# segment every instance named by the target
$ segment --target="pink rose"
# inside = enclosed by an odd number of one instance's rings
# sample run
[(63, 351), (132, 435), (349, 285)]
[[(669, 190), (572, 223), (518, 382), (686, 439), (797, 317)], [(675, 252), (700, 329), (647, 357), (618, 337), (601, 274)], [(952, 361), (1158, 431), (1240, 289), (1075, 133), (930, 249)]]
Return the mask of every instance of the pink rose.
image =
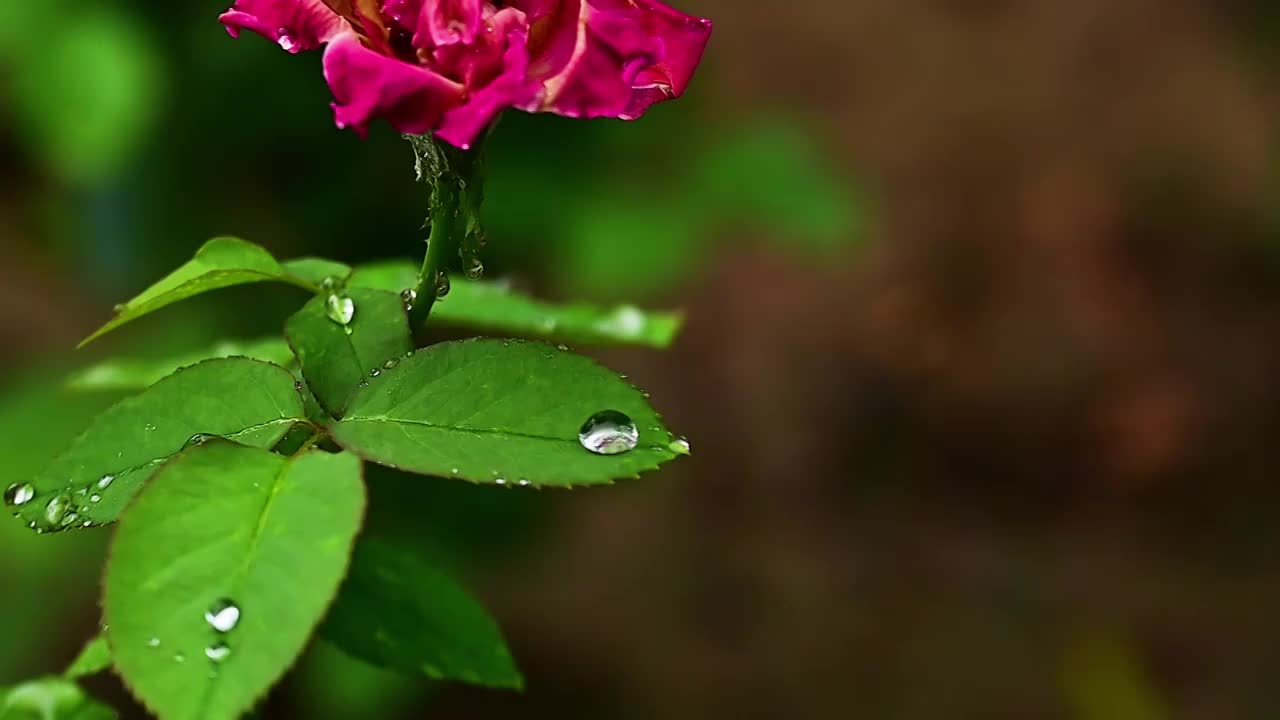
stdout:
[(506, 108), (576, 117), (638, 118), (654, 103), (681, 96), (688, 84), (710, 36), (711, 22), (683, 14), (655, 0), (269, 0), (238, 0), (220, 19), (234, 37), (244, 28), (263, 35), (293, 54), (326, 46), (323, 71), (336, 100), (333, 106), (337, 125), (364, 133), (372, 120), (381, 116), (403, 133), (422, 134), (430, 131), (455, 146), (466, 148)]

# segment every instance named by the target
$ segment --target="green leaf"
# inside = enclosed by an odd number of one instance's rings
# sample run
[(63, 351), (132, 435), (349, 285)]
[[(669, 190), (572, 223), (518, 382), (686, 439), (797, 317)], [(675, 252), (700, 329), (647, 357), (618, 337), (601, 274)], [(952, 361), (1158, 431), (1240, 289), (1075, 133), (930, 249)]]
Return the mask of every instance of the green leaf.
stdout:
[(166, 358), (149, 360), (119, 358), (107, 360), (77, 372), (67, 379), (66, 388), (83, 392), (96, 391), (135, 391), (145, 389), (180, 368), (194, 364), (206, 359), (237, 357), (244, 357), (286, 366), (293, 362), (294, 357), (287, 343), (278, 336), (248, 341), (221, 341), (207, 349)]
[(285, 272), (310, 284), (320, 288), (326, 281), (332, 281), (338, 284), (343, 284), (352, 272), (352, 268), (344, 263), (322, 258), (307, 257), (286, 261), (281, 264)]
[[(337, 443), (369, 460), (406, 471), (485, 483), (550, 486), (596, 485), (638, 475), (676, 457), (682, 451), (641, 392), (593, 360), (540, 343), (487, 340), (470, 340), (436, 345), (416, 353), (357, 392), (344, 418), (330, 428)], [(628, 416), (639, 430), (639, 445), (628, 453), (598, 456), (582, 447), (578, 432), (586, 421), (602, 411), (616, 411)]]
[[(590, 344), (631, 344), (662, 348), (669, 347), (681, 329), (683, 317), (680, 313), (644, 311), (630, 305), (607, 308), (581, 303), (558, 305), (527, 297), (495, 283), (455, 279), (449, 294), (440, 300), (432, 310), (432, 318), (447, 324), (463, 326), (504, 335)], [(417, 271), (409, 262), (390, 261), (357, 268), (350, 279), (351, 287), (370, 287), (394, 291), (415, 285)]]
[[(352, 455), (311, 451), (291, 458), (223, 441), (213, 441), (180, 454), (157, 475), (120, 521), (105, 574), (103, 606), (116, 667), (128, 687), (150, 709), (165, 720), (231, 720), (246, 711), (291, 667), (334, 597), (347, 570), (352, 545), (361, 525), (365, 502), (360, 460)], [(236, 622), (227, 611), (218, 616), (223, 633), (205, 615), (227, 609), (228, 602), (237, 608)]]
[(400, 296), (383, 291), (355, 288), (346, 295), (354, 302), (355, 313), (349, 324), (344, 325), (330, 318), (328, 304), (325, 297), (314, 298), (286, 322), (286, 335), (300, 364), (309, 388), (324, 409), (333, 416), (340, 416), (357, 388), (388, 362), (394, 363), (411, 351), (413, 346), (407, 318)]
[(259, 246), (236, 238), (224, 237), (211, 240), (198, 250), (195, 257), (127, 303), (119, 307), (114, 318), (82, 342), (81, 346), (125, 324), (176, 302), (213, 290), (239, 285), (268, 281), (278, 281), (293, 284), (311, 291), (319, 290), (314, 284), (291, 274), (268, 252)]
[(76, 658), (64, 673), (64, 678), (73, 679), (96, 674), (105, 670), (111, 666), (111, 655), (105, 636), (99, 635), (88, 642)]
[(368, 662), (408, 673), (495, 687), (521, 689), (524, 683), (495, 622), (467, 591), (439, 569), (400, 547), (379, 542), (362, 542), (356, 545), (350, 572), (334, 606), (321, 629), (321, 634), (346, 652)]
[(223, 436), (254, 447), (271, 448), (297, 422), (305, 421), (303, 402), (292, 375), (275, 365), (243, 358), (207, 360), (169, 376), (136, 396), (124, 399), (98, 416), (86, 431), (31, 482), (35, 497), (19, 507), (19, 516), (33, 529), (54, 531), (112, 522), (160, 465), (199, 435)]
[(6, 691), (0, 690), (0, 720), (111, 720), (117, 717), (115, 712), (91, 699), (74, 683), (62, 678), (46, 678), (21, 684)]

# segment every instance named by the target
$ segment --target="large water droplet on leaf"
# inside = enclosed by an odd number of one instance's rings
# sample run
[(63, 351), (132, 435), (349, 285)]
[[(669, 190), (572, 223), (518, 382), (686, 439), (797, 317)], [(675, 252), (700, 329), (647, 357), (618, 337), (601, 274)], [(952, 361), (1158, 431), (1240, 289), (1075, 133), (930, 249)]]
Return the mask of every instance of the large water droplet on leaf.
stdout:
[(349, 296), (332, 293), (326, 298), (326, 313), (330, 320), (340, 325), (345, 326), (349, 325), (353, 320), (356, 310), (356, 306), (353, 300)]
[(240, 620), (241, 612), (239, 607), (234, 601), (224, 598), (214, 603), (204, 616), (207, 623), (217, 631), (223, 633), (229, 632), (235, 628)]
[(32, 500), (36, 494), (33, 486), (27, 483), (10, 485), (4, 493), (4, 501), (6, 505), (15, 507), (24, 505)]
[(630, 417), (618, 411), (608, 410), (594, 415), (586, 421), (579, 431), (579, 439), (584, 448), (594, 453), (602, 455), (617, 455), (631, 451), (637, 446), (640, 432)]
[(71, 498), (66, 495), (58, 495), (49, 501), (45, 509), (44, 518), (47, 523), (52, 526), (57, 526), (63, 519), (66, 515), (72, 504)]
[(435, 285), (435, 293), (438, 298), (443, 298), (449, 294), (451, 290), (451, 281), (447, 272), (440, 270), (437, 275)]

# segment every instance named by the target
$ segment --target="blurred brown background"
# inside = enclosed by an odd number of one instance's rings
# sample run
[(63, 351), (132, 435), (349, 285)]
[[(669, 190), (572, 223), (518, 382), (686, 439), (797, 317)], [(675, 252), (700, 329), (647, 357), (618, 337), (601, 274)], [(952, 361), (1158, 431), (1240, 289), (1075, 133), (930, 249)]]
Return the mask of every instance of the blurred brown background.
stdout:
[[(479, 500), (465, 532), (503, 536), (482, 547), (454, 533), (473, 584), (505, 627), (530, 682), (522, 697), (368, 676), (342, 698), (380, 706), (376, 715), (345, 708), (317, 678), (354, 673), (340, 658), (314, 657), (269, 701), (264, 717), (849, 718), (1271, 718), (1280, 712), (1277, 536), (1271, 516), (1280, 472), (1280, 93), (1280, 11), (1273, 3), (1178, 0), (765, 0), (682, 0), (680, 7), (717, 21), (710, 56), (689, 97), (632, 127), (509, 117), (499, 132), (491, 266), (546, 295), (584, 294), (688, 308), (689, 327), (673, 352), (596, 351), (650, 392), (672, 426), (691, 437), (695, 457), (646, 480), (604, 491)], [(407, 172), (408, 152), (384, 126), (365, 144), (330, 129), (316, 59), (287, 58), (260, 43), (224, 41), (205, 2), (198, 12), (102, 0), (147, 39), (160, 109), (112, 169), (71, 172), (37, 150), (19, 104), (0, 108), (0, 363), (17, 379), (68, 349), (123, 298), (218, 232), (233, 231), (283, 253), (328, 253), (346, 260), (413, 253), (422, 201)], [(621, 269), (583, 260), (572, 216), (613, 206), (582, 188), (608, 182), (625, 199), (642, 187), (679, 193), (688, 174), (748, 195), (763, 185), (782, 206), (779, 222), (720, 204), (711, 220), (665, 199), (595, 228), (651, 223), (612, 247)], [(761, 122), (793, 128), (815, 152), (802, 175), (851, 211), (814, 229), (785, 215), (811, 198), (769, 184), (783, 172), (746, 154), (746, 177), (717, 176), (702, 141)], [(0, 681), (58, 667), (94, 624), (94, 563), (10, 559), (4, 595), (54, 593), (63, 598), (60, 645), (8, 654)], [(201, 332), (271, 329), (281, 316), (250, 320), (210, 303), (138, 338), (199, 338)], [(570, 160), (558, 189), (536, 191), (542, 154)], [(651, 281), (627, 285), (638, 253), (656, 246)], [(22, 85), (21, 52), (0, 68), (0, 90)], [(289, 97), (256, 86), (258, 71), (283, 78)], [(99, 551), (100, 538), (61, 551), (78, 559)], [(403, 477), (386, 477), (387, 494), (412, 493)], [(3, 542), (40, 548), (6, 527)], [(582, 280), (600, 267), (612, 281)], [(674, 157), (645, 161), (659, 147)]]

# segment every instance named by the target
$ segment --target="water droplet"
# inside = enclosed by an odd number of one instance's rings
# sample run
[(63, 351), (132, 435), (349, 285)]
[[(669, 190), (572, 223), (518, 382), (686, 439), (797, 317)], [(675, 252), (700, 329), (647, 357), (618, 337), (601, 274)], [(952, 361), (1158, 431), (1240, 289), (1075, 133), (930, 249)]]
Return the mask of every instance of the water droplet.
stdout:
[(416, 290), (412, 288), (407, 288), (401, 291), (400, 295), (405, 311), (411, 311), (414, 307), (418, 297), (418, 294)]
[(231, 650), (229, 646), (223, 642), (219, 642), (210, 646), (205, 649), (205, 654), (208, 659), (216, 663), (221, 663), (229, 657)]
[(89, 496), (90, 501), (93, 503), (99, 503), (102, 499), (101, 495), (95, 493)]
[(532, 484), (530, 480), (526, 479), (520, 479), (517, 484), (522, 487), (527, 487)]
[(412, 357), (415, 353), (415, 351), (411, 349), (411, 350), (407, 351), (405, 355), (405, 359)]
[(435, 285), (435, 291), (437, 298), (444, 298), (451, 292), (451, 281), (446, 271), (441, 270), (437, 273)]
[(112, 309), (113, 313), (118, 314), (122, 313), (123, 311), (127, 309), (127, 305), (122, 303), (113, 305)]
[(69, 496), (65, 495), (58, 495), (49, 501), (45, 509), (44, 518), (49, 525), (57, 526), (66, 515), (71, 506), (71, 500)]
[(282, 28), (278, 31), (278, 39), (277, 41), (280, 47), (287, 52), (294, 53), (299, 49), (298, 43), (287, 33), (286, 29)]
[(180, 663), (185, 662), (186, 658), (184, 654), (180, 652), (174, 654), (174, 658), (175, 662)]
[(558, 346), (557, 344), (557, 349), (562, 352), (566, 352), (570, 349), (567, 345), (563, 344), (559, 344)]
[(632, 450), (637, 446), (639, 439), (639, 432), (634, 422), (626, 415), (618, 411), (608, 410), (596, 414), (589, 418), (580, 429), (579, 438), (584, 448), (596, 454), (605, 455), (618, 455)]
[(641, 334), (645, 327), (645, 316), (642, 310), (634, 306), (625, 305), (618, 308), (609, 316), (600, 323), (600, 328), (604, 332), (633, 337)]
[(90, 520), (87, 520), (83, 521), (81, 526), (84, 528), (88, 528), (92, 526), (92, 521)]
[(68, 527), (73, 524), (79, 519), (79, 515), (75, 512), (69, 512), (64, 515), (59, 523), (60, 527)]
[(330, 320), (340, 325), (345, 326), (349, 325), (352, 321), (356, 311), (356, 307), (354, 301), (348, 296), (335, 293), (330, 293), (326, 300), (326, 313)]
[(377, 368), (374, 368), (370, 373), (370, 377), (375, 377), (375, 378), (381, 375), (381, 370)]
[(294, 385), (295, 391), (300, 392), (303, 390), (303, 384), (301, 381), (297, 381)]
[(499, 477), (494, 480), (495, 484), (499, 485), (500, 486), (506, 485), (506, 480), (503, 478)]
[(333, 293), (340, 285), (340, 279), (335, 276), (329, 276), (322, 279), (320, 286), (321, 290), (327, 293)]
[(114, 475), (105, 475), (96, 482), (98, 489), (103, 490), (107, 489), (114, 481), (116, 479)]
[(485, 268), (478, 256), (471, 256), (464, 272), (469, 280), (477, 280), (483, 277)]
[(10, 485), (4, 493), (4, 502), (6, 505), (16, 507), (24, 505), (33, 499), (35, 495), (35, 491), (32, 485), (27, 483)]
[(206, 622), (220, 633), (227, 633), (234, 629), (240, 620), (241, 611), (234, 601), (225, 598), (217, 601), (204, 615)]
[(400, 360), (393, 358), (388, 360), (384, 363), (383, 368), (387, 370), (391, 370), (398, 366)]
[(184, 450), (188, 448), (205, 444), (217, 436), (201, 433), (197, 433), (189, 438), (186, 442), (183, 447)]
[(147, 645), (150, 648), (158, 648), (161, 643), (160, 639), (157, 637), (153, 637), (148, 640)]

